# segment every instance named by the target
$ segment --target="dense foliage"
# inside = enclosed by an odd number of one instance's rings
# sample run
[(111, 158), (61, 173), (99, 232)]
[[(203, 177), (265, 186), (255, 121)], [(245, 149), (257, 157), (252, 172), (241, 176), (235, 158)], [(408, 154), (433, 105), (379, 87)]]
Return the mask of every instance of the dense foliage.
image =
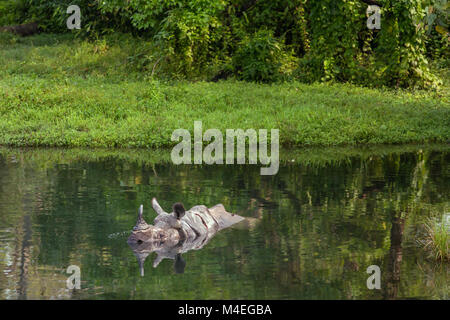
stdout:
[(413, 87), (435, 87), (439, 82), (428, 68), (428, 58), (448, 60), (448, 0), (380, 0), (382, 25), (381, 30), (368, 30), (366, 23), (367, 1), (355, 0), (131, 0), (52, 0), (43, 2), (38, 0), (2, 0), (0, 4), (0, 12), (6, 13), (0, 23), (37, 21), (43, 30), (53, 32), (67, 32), (65, 22), (68, 16), (65, 11), (69, 4), (78, 4), (82, 12), (82, 29), (79, 33), (96, 37), (105, 33), (118, 32), (130, 32), (153, 42), (148, 51), (137, 56), (136, 63), (153, 65), (152, 72), (157, 64), (164, 64), (167, 72), (174, 76), (220, 78), (233, 75), (240, 79), (267, 82), (294, 77), (304, 82), (327, 81), (345, 81), (372, 86)]

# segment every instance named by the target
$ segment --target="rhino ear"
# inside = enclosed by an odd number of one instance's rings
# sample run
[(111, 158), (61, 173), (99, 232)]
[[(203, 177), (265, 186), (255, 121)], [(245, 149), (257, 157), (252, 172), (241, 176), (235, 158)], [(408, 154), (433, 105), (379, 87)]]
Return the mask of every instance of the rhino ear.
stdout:
[(173, 206), (173, 211), (177, 219), (181, 219), (185, 214), (185, 209), (182, 203), (175, 203)]

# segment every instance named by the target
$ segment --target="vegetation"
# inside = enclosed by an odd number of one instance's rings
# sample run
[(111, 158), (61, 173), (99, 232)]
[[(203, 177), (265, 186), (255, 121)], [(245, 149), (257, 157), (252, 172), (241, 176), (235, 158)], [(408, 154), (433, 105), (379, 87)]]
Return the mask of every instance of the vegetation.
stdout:
[(171, 78), (206, 79), (234, 76), (242, 80), (270, 82), (288, 78), (308, 83), (318, 81), (327, 82), (331, 81), (348, 82), (370, 86), (384, 86), (410, 88), (436, 88), (441, 80), (429, 70), (428, 59), (448, 59), (448, 0), (379, 0), (382, 10), (382, 30), (368, 30), (366, 23), (367, 2), (359, 0), (263, 0), (107, 0), (103, 1), (87, 0), (0, 0), (0, 24), (36, 21), (45, 32), (67, 33), (66, 22), (68, 15), (64, 12), (69, 5), (78, 4), (82, 11), (82, 28), (77, 34), (96, 39), (106, 34), (125, 32), (152, 42), (152, 47), (144, 49), (137, 57), (137, 64), (164, 64), (170, 67), (167, 73)]
[(426, 236), (425, 240), (421, 241), (425, 249), (430, 252), (431, 257), (437, 260), (446, 260), (450, 259), (450, 227), (449, 223), (445, 218), (446, 216), (444, 215), (441, 221), (434, 219), (430, 219), (425, 225), (426, 232)]
[(295, 146), (429, 142), (447, 142), (450, 138), (450, 108), (448, 102), (448, 92), (437, 93), (380, 90), (368, 89), (345, 84), (310, 85), (294, 82), (262, 85), (231, 80), (214, 83), (157, 80), (141, 72), (130, 62), (140, 49), (135, 41), (120, 36), (94, 41), (75, 39), (70, 35), (57, 36), (47, 35), (20, 38), (2, 33), (0, 43), (0, 127), (0, 144), (22, 146), (123, 147), (170, 147), (176, 143), (169, 140), (174, 129), (180, 128), (193, 129), (194, 120), (202, 120), (204, 129), (217, 128), (223, 131), (228, 128), (280, 128), (281, 143), (286, 146)]

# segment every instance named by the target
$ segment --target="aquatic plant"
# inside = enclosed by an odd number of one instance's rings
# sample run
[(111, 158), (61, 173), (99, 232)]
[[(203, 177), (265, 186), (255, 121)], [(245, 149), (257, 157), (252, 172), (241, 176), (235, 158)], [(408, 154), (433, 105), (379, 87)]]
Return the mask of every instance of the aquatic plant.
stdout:
[(424, 225), (426, 232), (426, 237), (422, 242), (424, 249), (428, 251), (431, 257), (442, 261), (446, 260), (448, 261), (450, 257), (449, 245), (450, 241), (450, 214), (446, 214), (442, 216), (442, 220), (430, 218)]

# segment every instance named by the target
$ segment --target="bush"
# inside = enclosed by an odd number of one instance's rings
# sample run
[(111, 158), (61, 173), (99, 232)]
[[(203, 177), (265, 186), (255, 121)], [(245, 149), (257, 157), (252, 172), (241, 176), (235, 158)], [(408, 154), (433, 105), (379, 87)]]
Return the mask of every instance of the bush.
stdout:
[(449, 248), (450, 242), (450, 226), (445, 214), (442, 218), (442, 222), (436, 219), (431, 219), (425, 224), (426, 236), (425, 240), (419, 242), (423, 245), (424, 249), (428, 251), (430, 256), (431, 257), (437, 260), (442, 260), (442, 261), (450, 259), (450, 252)]
[(212, 72), (217, 79), (231, 70), (238, 78), (251, 81), (276, 81), (291, 74), (294, 64), (298, 62), (295, 77), (304, 82), (325, 81), (350, 82), (362, 85), (419, 88), (432, 88), (439, 84), (438, 79), (429, 71), (427, 59), (448, 59), (448, 33), (442, 31), (446, 28), (448, 0), (377, 0), (382, 6), (382, 27), (380, 31), (368, 30), (366, 12), (367, 4), (360, 0), (126, 0), (16, 0), (0, 0), (0, 12), (9, 13), (1, 16), (5, 24), (14, 20), (18, 23), (36, 21), (45, 32), (68, 32), (66, 25), (66, 10), (69, 4), (79, 5), (82, 12), (82, 29), (77, 33), (96, 38), (100, 35), (115, 32), (130, 32), (152, 42), (151, 51), (144, 50), (129, 61), (135, 61), (144, 72), (155, 72), (155, 65), (172, 77), (205, 78)]
[(441, 59), (450, 56), (449, 47), (449, 41), (450, 35), (448, 29), (448, 9), (450, 5), (447, 0), (430, 0), (427, 7), (425, 9), (425, 16), (421, 25), (426, 31), (426, 36), (425, 41), (427, 56), (432, 59)]
[(310, 49), (303, 58), (297, 72), (300, 76), (300, 80), (309, 82), (316, 81), (345, 81), (360, 82), (362, 78), (360, 74), (360, 69), (365, 63), (363, 52), (360, 43), (364, 41), (367, 36), (367, 32), (365, 12), (367, 5), (359, 1), (344, 1), (325, 0), (321, 1), (308, 1), (306, 9), (309, 14), (309, 25)]
[(67, 8), (71, 5), (78, 5), (81, 9), (81, 17), (82, 29), (76, 32), (92, 36), (96, 36), (100, 34), (110, 33), (119, 30), (123, 32), (132, 32), (131, 24), (119, 14), (101, 14), (99, 7), (99, 2), (94, 0), (49, 0), (45, 1), (37, 0), (0, 0), (0, 25), (13, 24), (20, 24), (33, 21), (38, 23), (41, 30), (45, 32), (58, 33), (71, 32), (67, 28), (66, 21), (69, 16), (66, 12)]
[(25, 22), (27, 9), (26, 0), (0, 0), (0, 26), (17, 24)]
[(155, 1), (132, 0), (126, 1), (116, 0), (114, 1), (106, 1), (101, 4), (101, 10), (105, 13), (114, 13), (121, 7), (130, 18), (133, 26), (137, 29), (145, 32), (153, 38), (161, 53), (165, 58), (167, 63), (171, 65), (175, 73), (191, 74), (201, 69), (210, 62), (224, 57), (227, 52), (223, 47), (227, 33), (220, 19), (221, 13), (224, 9), (227, 1), (219, 0), (161, 0)]
[(248, 81), (269, 82), (278, 80), (284, 75), (290, 74), (295, 64), (295, 59), (292, 54), (287, 53), (283, 43), (277, 40), (270, 31), (262, 30), (255, 33), (253, 37), (247, 37), (241, 41), (233, 57), (232, 63), (234, 72), (240, 79)]
[(430, 72), (425, 54), (424, 30), (419, 26), (424, 14), (424, 9), (422, 5), (423, 0), (385, 0), (383, 12), (383, 26), (380, 32), (375, 51), (376, 63), (375, 68), (376, 78), (379, 79), (379, 84), (394, 87), (427, 88), (436, 87), (439, 83), (437, 78)]

